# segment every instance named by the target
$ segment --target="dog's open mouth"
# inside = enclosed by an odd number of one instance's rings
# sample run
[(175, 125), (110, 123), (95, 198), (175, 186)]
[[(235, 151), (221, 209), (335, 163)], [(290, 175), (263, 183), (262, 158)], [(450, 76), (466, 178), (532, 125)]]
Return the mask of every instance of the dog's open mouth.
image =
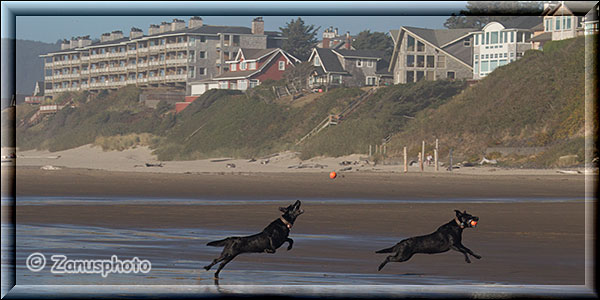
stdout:
[(472, 219), (469, 223), (472, 227), (476, 227), (477, 223), (477, 221), (473, 220)]

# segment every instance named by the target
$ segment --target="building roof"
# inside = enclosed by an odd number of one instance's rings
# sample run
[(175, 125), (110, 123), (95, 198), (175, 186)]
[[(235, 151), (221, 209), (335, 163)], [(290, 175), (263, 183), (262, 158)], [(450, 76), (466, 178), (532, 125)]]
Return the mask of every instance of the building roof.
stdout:
[(598, 22), (598, 5), (600, 2), (597, 2), (593, 9), (588, 12), (585, 16), (585, 18), (584, 22), (588, 23), (589, 22)]
[(576, 16), (583, 16), (587, 14), (598, 2), (592, 1), (561, 1), (561, 2), (547, 10), (543, 12), (543, 15), (554, 15), (563, 5)]
[(323, 69), (328, 72), (346, 73), (336, 55), (332, 49), (318, 48), (314, 48), (318, 55), (320, 59), (320, 63)]
[(243, 48), (245, 49), (240, 49), (240, 51), (243, 56), (245, 60), (254, 60), (262, 58), (262, 57), (271, 53), (278, 50), (278, 48), (257, 49), (253, 49)]
[(399, 34), (400, 30), (390, 30), (390, 35), (394, 44), (395, 44)]
[(518, 29), (532, 29), (538, 26), (543, 26), (542, 21), (543, 23), (542, 17), (538, 16), (521, 16), (505, 21), (497, 22), (501, 24), (506, 28), (511, 29), (511, 28)]
[(333, 51), (338, 54), (344, 57), (348, 57), (367, 58), (375, 58), (375, 59), (379, 58), (379, 59), (383, 57), (384, 53), (385, 52), (374, 50), (358, 50), (338, 49), (334, 49)]
[(552, 39), (552, 32), (544, 32), (529, 39), (527, 42), (538, 42), (551, 41)]
[(442, 47), (448, 43), (456, 40), (477, 30), (478, 29), (472, 28), (450, 29), (430, 29), (414, 27), (404, 26), (402, 27), (415, 34), (429, 42), (434, 45), (438, 47)]
[(235, 71), (228, 71), (216, 76), (209, 80), (230, 79), (243, 78), (247, 78), (255, 74), (260, 72), (268, 65), (270, 61), (280, 53), (285, 57), (292, 63), (299, 63), (300, 61), (283, 50), (279, 48), (271, 48), (267, 49), (239, 49), (244, 55), (245, 59), (248, 60), (252, 58), (253, 59), (266, 58), (266, 62), (260, 65), (260, 67), (255, 70)]

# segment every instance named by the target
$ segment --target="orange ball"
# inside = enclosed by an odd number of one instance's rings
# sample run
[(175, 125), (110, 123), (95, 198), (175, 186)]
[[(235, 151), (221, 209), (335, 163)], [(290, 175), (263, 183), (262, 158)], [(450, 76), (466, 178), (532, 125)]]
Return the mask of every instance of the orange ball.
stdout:
[(477, 222), (473, 220), (471, 222), (471, 226), (476, 226), (477, 224)]
[(335, 179), (337, 177), (337, 173), (335, 171), (331, 171), (333, 172), (330, 172), (329, 176), (331, 179)]

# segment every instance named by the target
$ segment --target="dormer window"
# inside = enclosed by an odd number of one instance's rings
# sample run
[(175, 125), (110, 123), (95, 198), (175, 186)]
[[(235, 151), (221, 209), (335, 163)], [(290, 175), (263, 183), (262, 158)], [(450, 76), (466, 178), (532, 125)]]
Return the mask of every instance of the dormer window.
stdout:
[(234, 63), (229, 66), (231, 66), (230, 69), (232, 71), (236, 71), (237, 69), (237, 64)]
[(240, 63), (240, 70), (246, 70), (247, 66), (245, 61), (244, 61)]
[(285, 70), (285, 61), (279, 61), (278, 64), (278, 69), (281, 71)]
[(320, 66), (321, 64), (320, 65), (320, 60), (318, 56), (315, 56), (314, 61), (314, 66)]
[(357, 59), (356, 64), (357, 67), (362, 67), (363, 65), (363, 63), (362, 59)]
[(254, 62), (250, 62), (248, 65), (248, 69), (251, 70), (256, 70), (256, 62), (252, 61)]

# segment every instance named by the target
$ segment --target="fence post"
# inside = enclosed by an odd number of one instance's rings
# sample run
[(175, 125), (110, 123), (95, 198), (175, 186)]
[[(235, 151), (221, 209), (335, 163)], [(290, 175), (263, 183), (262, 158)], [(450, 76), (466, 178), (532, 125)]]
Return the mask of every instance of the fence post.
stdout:
[(422, 152), (419, 152), (418, 156), (419, 164), (421, 172), (423, 172), (423, 167)]
[(404, 173), (407, 173), (408, 171), (407, 153), (407, 147), (405, 146), (403, 150), (404, 154)]
[(449, 159), (450, 163), (449, 170), (452, 171), (453, 165), (452, 159), (452, 155), (453, 149), (450, 149), (449, 155)]
[(372, 156), (372, 145), (369, 145), (369, 156)]
[(422, 151), (420, 157), (420, 167), (422, 172), (424, 169), (424, 165), (423, 167), (424, 162), (425, 152), (425, 141), (422, 141)]
[(439, 147), (438, 139), (436, 139), (435, 150), (435, 154), (434, 152), (435, 158), (434, 157), (435, 163), (435, 170), (438, 171), (439, 171), (438, 155), (439, 151)]

